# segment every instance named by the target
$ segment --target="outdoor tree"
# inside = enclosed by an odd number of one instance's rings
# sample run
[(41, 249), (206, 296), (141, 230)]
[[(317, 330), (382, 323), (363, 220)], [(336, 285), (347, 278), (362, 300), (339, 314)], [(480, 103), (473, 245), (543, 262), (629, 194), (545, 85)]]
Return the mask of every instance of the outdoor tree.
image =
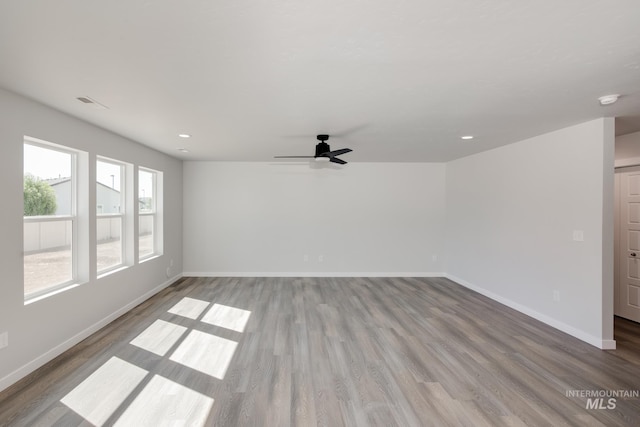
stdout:
[(57, 208), (56, 195), (54, 190), (49, 183), (27, 173), (24, 178), (24, 216), (28, 216), (51, 215), (55, 213)]

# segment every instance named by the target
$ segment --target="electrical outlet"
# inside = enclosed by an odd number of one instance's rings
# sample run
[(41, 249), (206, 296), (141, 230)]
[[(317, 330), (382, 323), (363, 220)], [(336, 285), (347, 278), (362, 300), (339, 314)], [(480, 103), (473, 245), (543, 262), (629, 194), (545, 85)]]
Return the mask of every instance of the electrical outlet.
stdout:
[(319, 255), (318, 258), (318, 262), (322, 262), (324, 261), (324, 257), (323, 255)]
[(559, 290), (554, 290), (553, 293), (553, 301), (555, 302), (559, 302), (560, 300), (560, 294)]
[(304, 262), (308, 262), (309, 261), (309, 257), (306, 253), (303, 257)]
[(573, 233), (573, 240), (576, 241), (584, 241), (584, 234), (583, 230), (574, 230)]
[(434, 254), (433, 256), (432, 254), (432, 262), (437, 262), (438, 256)]
[(0, 349), (7, 347), (8, 347), (8, 332), (4, 332), (0, 334)]

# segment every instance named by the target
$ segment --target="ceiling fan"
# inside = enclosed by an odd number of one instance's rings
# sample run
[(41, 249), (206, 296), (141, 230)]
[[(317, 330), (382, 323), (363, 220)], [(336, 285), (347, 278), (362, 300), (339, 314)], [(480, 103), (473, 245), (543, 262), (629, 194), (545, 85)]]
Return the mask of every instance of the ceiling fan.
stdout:
[(337, 156), (348, 153), (352, 151), (351, 149), (347, 148), (331, 151), (329, 144), (325, 142), (329, 139), (329, 135), (325, 134), (321, 134), (316, 137), (320, 142), (316, 145), (315, 154), (314, 156), (274, 156), (274, 158), (312, 158), (319, 159), (328, 158), (329, 161), (334, 163), (343, 164), (341, 165), (347, 164), (347, 162), (337, 157)]

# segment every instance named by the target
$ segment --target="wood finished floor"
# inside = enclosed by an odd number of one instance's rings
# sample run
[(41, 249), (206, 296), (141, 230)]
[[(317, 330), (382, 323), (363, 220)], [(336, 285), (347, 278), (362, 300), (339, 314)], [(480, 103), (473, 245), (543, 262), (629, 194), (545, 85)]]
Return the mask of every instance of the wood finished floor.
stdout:
[(444, 279), (324, 278), (183, 278), (0, 394), (0, 426), (162, 425), (273, 426), (524, 426), (640, 426), (640, 398), (617, 398), (615, 409), (586, 409), (587, 398), (566, 396), (569, 390), (640, 390), (640, 325), (616, 318), (617, 351), (602, 351)]

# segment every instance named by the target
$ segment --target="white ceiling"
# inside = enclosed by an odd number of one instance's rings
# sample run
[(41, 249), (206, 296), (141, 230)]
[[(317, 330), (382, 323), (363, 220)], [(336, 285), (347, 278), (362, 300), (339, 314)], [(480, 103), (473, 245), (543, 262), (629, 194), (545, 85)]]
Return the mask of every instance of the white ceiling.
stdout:
[[(616, 116), (618, 135), (640, 130), (640, 2), (636, 0), (548, 0), (526, 1), (500, 0), (280, 0), (276, 1), (150, 0), (7, 0), (0, 2), (0, 86), (26, 96), (174, 156), (186, 159), (270, 161), (274, 155), (313, 154), (316, 133), (343, 134), (328, 141), (334, 149), (349, 147), (355, 151), (342, 157), (349, 161), (446, 161), (602, 116)], [(612, 93), (623, 94), (617, 105), (599, 107), (597, 97)], [(89, 108), (75, 98), (88, 96), (109, 107), (103, 110)], [(177, 137), (178, 132), (194, 135), (188, 140)], [(459, 139), (468, 134), (477, 136), (472, 142)], [(189, 154), (177, 152), (178, 147), (189, 148)]]

